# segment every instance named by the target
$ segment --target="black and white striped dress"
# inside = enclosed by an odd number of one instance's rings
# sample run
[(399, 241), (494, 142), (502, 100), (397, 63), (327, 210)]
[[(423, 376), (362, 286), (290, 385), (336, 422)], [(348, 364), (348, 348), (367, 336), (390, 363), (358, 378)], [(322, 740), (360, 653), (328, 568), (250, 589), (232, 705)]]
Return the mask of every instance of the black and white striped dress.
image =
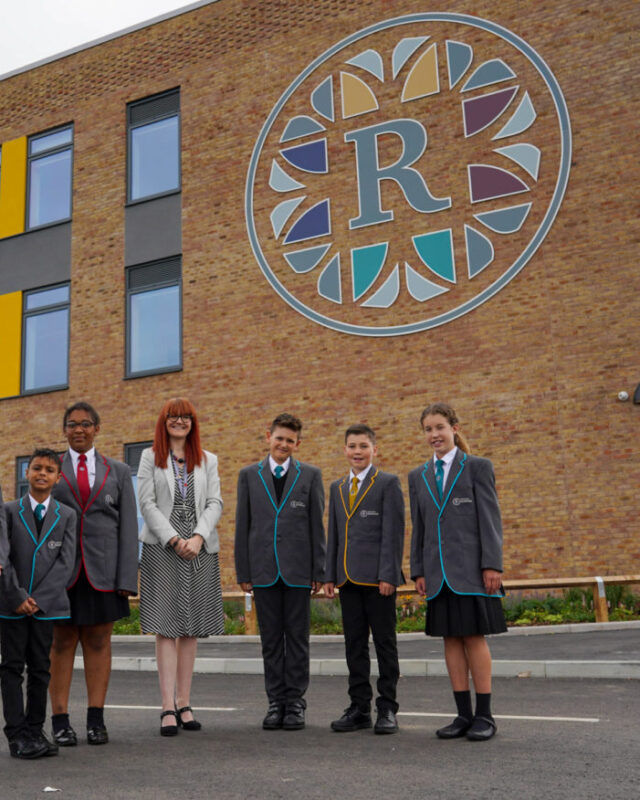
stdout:
[[(156, 544), (144, 543), (141, 557), (140, 620), (142, 633), (155, 633), (169, 638), (188, 637), (205, 637), (222, 634), (224, 630), (224, 619), (218, 553), (207, 553), (204, 547), (193, 561), (185, 561), (171, 548)], [(195, 507), (193, 472), (188, 477), (186, 499), (182, 493), (176, 476), (173, 510), (169, 521), (180, 538), (187, 539), (192, 536), (197, 522)]]

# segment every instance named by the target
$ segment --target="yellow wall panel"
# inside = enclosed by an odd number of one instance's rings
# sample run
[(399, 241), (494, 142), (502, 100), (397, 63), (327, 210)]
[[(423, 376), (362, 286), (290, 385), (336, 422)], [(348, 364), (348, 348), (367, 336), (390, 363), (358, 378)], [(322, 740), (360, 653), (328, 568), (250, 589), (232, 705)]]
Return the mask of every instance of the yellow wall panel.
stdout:
[(0, 238), (14, 235), (24, 232), (25, 226), (26, 180), (27, 137), (22, 137), (2, 144), (0, 175)]
[(0, 348), (2, 352), (2, 368), (0, 372), (0, 398), (19, 395), (20, 391), (21, 345), (22, 313), (22, 292), (18, 291), (10, 294), (0, 295)]

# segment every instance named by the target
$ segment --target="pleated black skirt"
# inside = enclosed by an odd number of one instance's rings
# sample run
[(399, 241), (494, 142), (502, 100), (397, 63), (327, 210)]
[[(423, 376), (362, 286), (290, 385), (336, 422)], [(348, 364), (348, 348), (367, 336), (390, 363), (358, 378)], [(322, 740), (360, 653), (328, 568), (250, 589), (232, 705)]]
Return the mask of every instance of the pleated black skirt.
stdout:
[(91, 586), (87, 578), (84, 568), (81, 568), (79, 577), (72, 588), (68, 590), (71, 609), (71, 618), (62, 622), (74, 625), (93, 625), (113, 622), (129, 615), (130, 611), (128, 598), (120, 595), (116, 591), (110, 592), (98, 591)]
[(425, 633), (430, 636), (451, 637), (496, 634), (507, 632), (507, 628), (500, 598), (474, 595), (461, 595), (455, 593), (444, 583), (439, 593), (427, 602)]

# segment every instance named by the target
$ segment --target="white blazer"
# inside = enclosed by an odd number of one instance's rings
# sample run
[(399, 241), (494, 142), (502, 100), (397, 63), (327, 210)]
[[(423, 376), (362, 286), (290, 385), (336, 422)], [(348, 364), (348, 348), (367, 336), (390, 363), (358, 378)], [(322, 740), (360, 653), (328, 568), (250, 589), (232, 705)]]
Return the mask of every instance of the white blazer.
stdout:
[[(145, 522), (139, 536), (140, 541), (150, 544), (161, 544), (165, 546), (177, 533), (170, 524), (169, 520), (173, 507), (175, 487), (175, 477), (172, 467), (160, 468), (155, 466), (153, 448), (147, 448), (142, 452), (137, 475), (139, 505)], [(216, 526), (221, 515), (223, 505), (220, 493), (220, 483), (217, 466), (217, 456), (204, 450), (205, 461), (194, 469), (194, 489), (197, 523), (194, 531), (203, 537), (206, 553), (219, 553), (219, 539)]]

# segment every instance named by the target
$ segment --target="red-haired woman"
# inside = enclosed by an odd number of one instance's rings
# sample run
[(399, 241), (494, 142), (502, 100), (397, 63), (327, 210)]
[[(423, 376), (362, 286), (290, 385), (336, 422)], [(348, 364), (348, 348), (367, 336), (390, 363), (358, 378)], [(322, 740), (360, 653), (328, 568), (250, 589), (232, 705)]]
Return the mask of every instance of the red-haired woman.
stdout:
[(157, 420), (153, 446), (142, 453), (138, 474), (138, 494), (144, 525), (140, 535), (143, 545), (141, 565), (140, 616), (143, 633), (156, 633), (156, 654), (162, 702), (161, 736), (177, 735), (178, 727), (198, 731), (202, 725), (194, 719), (190, 703), (190, 691), (198, 638), (223, 633), (224, 625), (220, 575), (218, 559), (219, 541), (216, 528), (222, 509), (216, 456), (201, 448), (197, 414), (192, 404), (184, 398), (174, 398), (165, 403)]

